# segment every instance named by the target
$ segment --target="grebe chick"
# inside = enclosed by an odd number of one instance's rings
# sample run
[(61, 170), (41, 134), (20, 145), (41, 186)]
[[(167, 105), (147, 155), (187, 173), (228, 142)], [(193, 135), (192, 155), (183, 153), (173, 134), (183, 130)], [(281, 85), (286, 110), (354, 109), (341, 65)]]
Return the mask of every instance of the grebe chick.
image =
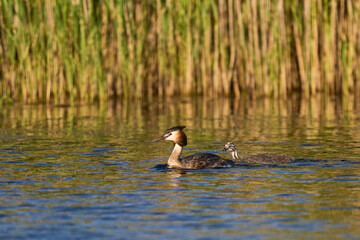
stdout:
[(231, 152), (232, 156), (232, 159), (236, 162), (250, 163), (269, 164), (273, 164), (286, 163), (290, 162), (294, 160), (293, 158), (287, 155), (273, 154), (260, 154), (240, 157), (237, 150), (235, 146), (232, 142), (229, 142), (225, 144), (224, 151), (226, 151)]
[(231, 167), (235, 165), (234, 161), (230, 160), (223, 159), (216, 155), (208, 153), (202, 153), (191, 155), (181, 158), (180, 158), (183, 148), (183, 147), (187, 145), (187, 138), (184, 132), (182, 131), (186, 126), (176, 126), (166, 130), (162, 136), (155, 139), (152, 141), (157, 141), (166, 140), (174, 142), (174, 148), (168, 160), (167, 164), (168, 168), (198, 169), (210, 168), (227, 167)]

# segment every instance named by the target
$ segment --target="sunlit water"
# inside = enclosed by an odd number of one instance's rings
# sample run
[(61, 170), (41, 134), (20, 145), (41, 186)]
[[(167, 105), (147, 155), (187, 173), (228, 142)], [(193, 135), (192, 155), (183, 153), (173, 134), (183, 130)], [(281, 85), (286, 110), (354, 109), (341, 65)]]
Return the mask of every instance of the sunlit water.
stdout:
[[(238, 100), (216, 100), (196, 99), (158, 102), (148, 104), (135, 101), (127, 103), (113, 103), (108, 105), (63, 107), (27, 106), (9, 106), (2, 109), (0, 119), (0, 239), (229, 239), (360, 239), (360, 117), (359, 110), (354, 101), (339, 102), (316, 99), (306, 103), (294, 99), (286, 102), (265, 100), (251, 103)], [(197, 170), (169, 170), (157, 165), (165, 163), (172, 150), (172, 144), (168, 142), (155, 143), (150, 140), (159, 136), (168, 128), (180, 124), (187, 126), (188, 144), (183, 154), (211, 152), (230, 159), (230, 155), (221, 151), (224, 143), (232, 140), (242, 154), (273, 153), (289, 154), (296, 158), (295, 162), (281, 165), (238, 165), (234, 168)]]

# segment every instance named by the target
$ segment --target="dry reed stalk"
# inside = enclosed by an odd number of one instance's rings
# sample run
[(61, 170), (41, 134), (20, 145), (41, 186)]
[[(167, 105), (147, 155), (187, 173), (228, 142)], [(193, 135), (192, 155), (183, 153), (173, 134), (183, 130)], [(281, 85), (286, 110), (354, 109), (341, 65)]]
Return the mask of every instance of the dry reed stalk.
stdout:
[[(124, 14), (125, 30), (126, 35), (127, 39), (128, 61), (128, 69), (129, 73), (127, 77), (127, 81), (126, 85), (128, 89), (133, 89), (134, 81), (135, 70), (134, 61), (134, 44), (132, 35), (133, 35), (131, 27), (130, 18), (127, 5), (126, 2), (123, 5)], [(131, 94), (131, 91), (126, 91), (125, 95), (126, 94)]]
[[(211, 54), (210, 56), (211, 50), (212, 28), (208, 27), (209, 28), (204, 28), (203, 33), (203, 37), (202, 39), (203, 45), (201, 53), (201, 63), (202, 85), (202, 94), (211, 97), (213, 96), (213, 89), (211, 83), (212, 76), (211, 75)], [(201, 23), (204, 27), (205, 26), (209, 25), (211, 22), (211, 18), (209, 14), (206, 14), (210, 7), (211, 6), (207, 5), (206, 8), (201, 10), (201, 19), (202, 19)]]
[(303, 91), (307, 91), (308, 93), (305, 93), (305, 97), (308, 97), (311, 92), (308, 92), (313, 90), (313, 80), (311, 77), (312, 70), (311, 65), (311, 41), (312, 43), (311, 34), (311, 2), (305, 0), (303, 3), (303, 26), (304, 58), (304, 69), (305, 73), (304, 75), (305, 79), (304, 79), (306, 87), (303, 88)]
[(163, 78), (164, 66), (163, 58), (162, 54), (163, 54), (161, 34), (162, 28), (162, 9), (161, 2), (162, 1), (158, 0), (156, 2), (156, 28), (157, 48), (157, 55), (158, 80), (158, 87), (158, 96), (160, 97), (164, 95), (165, 90), (163, 85), (163, 81), (164, 77)]
[(328, 21), (329, 26), (327, 39), (328, 43), (328, 47), (327, 52), (328, 50), (327, 58), (329, 62), (327, 67), (328, 71), (327, 78), (327, 84), (329, 87), (329, 92), (330, 94), (334, 94), (336, 93), (335, 84), (335, 76), (334, 69), (335, 65), (336, 49), (336, 44), (335, 40), (336, 36), (336, 25), (335, 27), (336, 21), (336, 16), (337, 8), (336, 10), (337, 4), (336, 0), (331, 0), (331, 12)]
[[(174, 23), (173, 18), (174, 16), (171, 12), (171, 16), (169, 13), (169, 33), (167, 37), (168, 51), (168, 56), (167, 60), (171, 65), (170, 70), (169, 68), (170, 73), (168, 75), (167, 80), (167, 92), (166, 92), (168, 96), (173, 96), (175, 95), (176, 87), (176, 80), (177, 82), (176, 75), (176, 61), (172, 61), (172, 60), (176, 59), (175, 39), (174, 38)], [(172, 11), (173, 10), (173, 6), (172, 5), (171, 0), (167, 0), (166, 2), (166, 6), (168, 10)]]
[[(255, 81), (254, 80), (255, 86), (252, 88), (254, 88), (254, 92), (253, 96), (255, 97), (255, 94), (262, 95), (262, 91), (263, 89), (259, 87), (262, 86), (262, 76), (263, 76), (261, 64), (261, 55), (260, 48), (258, 26), (258, 13), (256, 1), (250, 1), (251, 19), (251, 30), (253, 37), (253, 42), (249, 44), (253, 44), (253, 48), (254, 52), (253, 53), (255, 57), (254, 59)], [(256, 89), (255, 87), (256, 85), (257, 87)]]
[(285, 13), (284, 0), (279, 0), (278, 5), (278, 12), (277, 10), (279, 25), (279, 34), (280, 44), (279, 42), (280, 47), (278, 53), (279, 51), (279, 59), (281, 67), (280, 74), (281, 74), (281, 78), (279, 95), (283, 97), (284, 98), (286, 98), (288, 94), (292, 91), (292, 86), (290, 77), (291, 75), (291, 69), (290, 54), (288, 50), (288, 43), (287, 45), (288, 37), (286, 33)]
[[(345, 41), (348, 46), (348, 50), (346, 58), (346, 64), (344, 64), (345, 69), (344, 72), (344, 76), (346, 83), (344, 84), (349, 86), (348, 87), (344, 86), (344, 90), (343, 94), (348, 94), (347, 91), (352, 92), (354, 92), (354, 81), (352, 81), (353, 74), (352, 76), (354, 57), (355, 57), (354, 53), (355, 53), (354, 49), (355, 47), (354, 43), (356, 42), (354, 34), (353, 29), (354, 24), (352, 7), (350, 3), (351, 3), (351, 1), (341, 2), (344, 6), (344, 11), (348, 11), (348, 19), (350, 20), (346, 21), (345, 15), (343, 18), (344, 26), (344, 33)], [(346, 36), (348, 36), (348, 40), (346, 41)]]
[(358, 53), (360, 52), (360, 39), (355, 37), (360, 35), (360, 22), (357, 20), (360, 19), (360, 1), (347, 1), (347, 11), (349, 15), (350, 20), (349, 21), (349, 57), (348, 55), (349, 61), (351, 74), (351, 78), (355, 80), (353, 81), (354, 87), (354, 93), (360, 97), (360, 71), (359, 67), (360, 61), (360, 57)]
[(213, 96), (216, 97), (219, 95), (219, 91), (220, 85), (219, 87), (220, 72), (219, 61), (220, 57), (219, 48), (219, 28), (218, 15), (214, 13), (213, 35), (213, 47), (214, 51), (213, 56), (213, 88), (212, 86), (213, 92)]
[(301, 42), (299, 28), (298, 26), (300, 23), (299, 19), (297, 19), (296, 12), (297, 6), (298, 8), (298, 4), (294, 5), (292, 10), (294, 19), (292, 22), (292, 31), (295, 44), (296, 55), (298, 68), (299, 70), (300, 85), (301, 91), (305, 98), (309, 98), (309, 94), (308, 83), (306, 77), (306, 70), (304, 65), (303, 50), (302, 44)]
[(192, 51), (193, 53), (192, 44), (191, 22), (192, 13), (193, 9), (192, 8), (192, 4), (193, 3), (189, 2), (187, 7), (187, 11), (186, 32), (186, 42), (185, 46), (186, 50), (186, 65), (185, 76), (185, 80), (183, 88), (184, 88), (184, 92), (186, 95), (190, 95), (192, 93), (193, 67)]
[[(201, 31), (200, 26), (201, 28), (201, 19), (198, 17), (197, 18), (193, 18), (194, 23), (193, 24), (193, 49), (194, 47), (193, 55), (194, 69), (193, 80), (193, 84), (194, 88), (191, 94), (196, 95), (201, 94), (201, 67), (200, 65), (201, 55), (200, 51), (201, 47), (200, 37)], [(194, 15), (197, 16), (201, 16), (200, 7), (198, 6), (199, 2), (195, 2), (194, 6), (195, 12), (194, 10)]]
[(313, 95), (317, 92), (321, 90), (321, 80), (320, 76), (321, 76), (320, 68), (319, 55), (318, 56), (319, 51), (318, 46), (319, 48), (318, 25), (317, 11), (317, 7), (316, 3), (312, 3), (311, 6), (311, 24), (312, 38), (310, 47), (311, 49), (311, 57), (310, 61), (311, 67), (311, 77), (312, 81), (311, 90), (311, 95)]
[(126, 62), (124, 46), (124, 42), (125, 42), (124, 38), (125, 32), (123, 20), (123, 6), (118, 4), (115, 8), (116, 13), (114, 17), (114, 23), (117, 27), (115, 29), (115, 35), (116, 43), (114, 43), (116, 47), (115, 53), (116, 57), (116, 62), (115, 60), (116, 65), (114, 71), (115, 84), (114, 89), (116, 93), (116, 96), (121, 97), (125, 96), (125, 88), (124, 79), (126, 79), (126, 70), (125, 72), (126, 66)]
[(219, 81), (218, 86), (218, 94), (221, 95), (221, 94), (228, 95), (229, 93), (229, 89), (230, 87), (227, 80), (226, 58), (225, 48), (227, 47), (228, 43), (227, 24), (225, 20), (226, 18), (226, 11), (225, 0), (218, 0), (218, 11), (219, 13), (218, 18), (219, 24), (218, 22), (219, 32), (219, 46), (218, 44), (219, 50), (219, 77), (217, 80)]
[(269, 71), (268, 44), (269, 40), (272, 36), (270, 34), (268, 26), (269, 26), (268, 15), (270, 10), (269, 7), (269, 1), (267, 0), (261, 0), (260, 3), (260, 10), (259, 14), (260, 20), (261, 44), (261, 59), (262, 59), (260, 63), (261, 65), (261, 74), (263, 90), (261, 95), (268, 97), (270, 94), (270, 80)]
[[(252, 26), (248, 26), (248, 41), (249, 43), (247, 45), (248, 49), (248, 53), (245, 64), (249, 65), (247, 74), (246, 89), (247, 87), (246, 92), (253, 98), (255, 98), (255, 67), (256, 67), (254, 63), (255, 62), (254, 57), (254, 39), (253, 34), (254, 36), (254, 32), (251, 27)], [(252, 19), (251, 5), (251, 1), (247, 0), (246, 5), (246, 14), (245, 18)], [(251, 15), (249, 17), (248, 13), (249, 14)]]
[[(251, 64), (244, 64), (248, 59), (249, 54), (248, 53), (248, 49), (245, 45), (246, 40), (245, 39), (245, 32), (243, 22), (243, 17), (241, 9), (240, 2), (239, 1), (235, 1), (236, 16), (237, 22), (237, 30), (238, 28), (237, 34), (239, 50), (237, 52), (237, 66), (239, 70), (238, 72), (237, 81), (235, 79), (235, 83), (236, 83), (234, 88), (236, 97), (239, 97), (241, 93), (241, 86), (244, 86), (245, 89), (250, 81), (249, 78), (250, 75), (249, 70), (249, 66), (251, 66)], [(245, 80), (242, 79), (245, 78)]]
[[(228, 93), (227, 91), (228, 96), (230, 92), (230, 86), (231, 82), (235, 82), (233, 79), (235, 74), (234, 73), (235, 60), (236, 52), (235, 40), (234, 27), (234, 7), (233, 0), (228, 0), (228, 15), (229, 35), (229, 46), (230, 52), (228, 72), (226, 81), (228, 82), (229, 88)], [(235, 84), (233, 84), (234, 85), (233, 87), (236, 95), (239, 95), (238, 91), (239, 87)]]

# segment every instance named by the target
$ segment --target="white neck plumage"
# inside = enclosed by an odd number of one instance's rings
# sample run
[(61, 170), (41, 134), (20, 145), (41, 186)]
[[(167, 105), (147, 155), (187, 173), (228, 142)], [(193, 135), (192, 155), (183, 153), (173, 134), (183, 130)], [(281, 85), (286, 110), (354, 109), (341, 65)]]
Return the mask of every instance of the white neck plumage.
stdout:
[(233, 150), (236, 150), (231, 152), (233, 160), (239, 160), (240, 159), (237, 149), (236, 148)]
[(175, 144), (173, 151), (168, 160), (168, 167), (171, 168), (181, 168), (181, 165), (180, 158), (183, 148), (183, 147), (176, 143)]

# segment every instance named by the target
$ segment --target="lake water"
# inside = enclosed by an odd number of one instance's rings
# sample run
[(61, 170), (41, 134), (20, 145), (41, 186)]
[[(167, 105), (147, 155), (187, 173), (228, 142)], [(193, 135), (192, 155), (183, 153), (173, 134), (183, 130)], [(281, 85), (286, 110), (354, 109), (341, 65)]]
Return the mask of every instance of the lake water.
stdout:
[[(285, 101), (260, 100), (254, 101), (227, 99), (210, 100), (206, 99), (181, 99), (146, 102), (135, 101), (68, 107), (50, 107), (35, 105), (16, 105), (3, 107), (0, 111), (0, 239), (229, 239), (360, 239), (360, 108), (354, 99), (326, 99), (321, 96), (306, 102), (296, 98)], [(211, 152), (230, 159), (230, 154), (220, 151), (227, 141), (234, 142), (241, 154), (281, 153), (290, 155), (297, 159), (292, 163), (279, 165), (238, 165), (234, 168), (195, 170), (169, 170), (155, 166), (165, 163), (172, 150), (171, 142), (150, 142), (174, 125), (185, 125), (188, 142), (183, 155), (200, 152)]]

